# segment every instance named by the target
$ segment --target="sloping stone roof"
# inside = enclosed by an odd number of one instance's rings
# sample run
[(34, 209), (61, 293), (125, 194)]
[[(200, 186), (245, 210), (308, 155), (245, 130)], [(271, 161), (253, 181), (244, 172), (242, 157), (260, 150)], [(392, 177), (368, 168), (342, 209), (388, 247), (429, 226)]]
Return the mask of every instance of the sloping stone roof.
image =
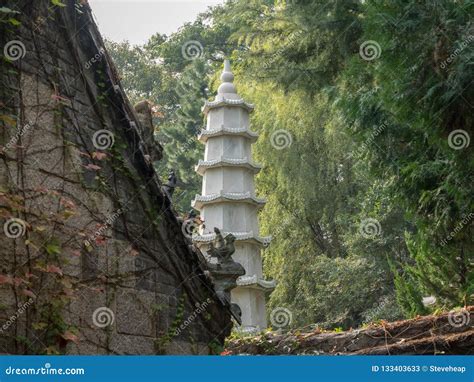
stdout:
[[(12, 41), (24, 47), (24, 55), (3, 61), (0, 73), (2, 112), (16, 123), (6, 127), (6, 117), (0, 121), (1, 145), (6, 147), (0, 154), (1, 224), (16, 218), (24, 222), (24, 236), (0, 239), (1, 274), (6, 278), (25, 273), (31, 254), (25, 243), (35, 243), (34, 259), (42, 262), (29, 271), (38, 274), (25, 291), (35, 296), (36, 310), (18, 320), (19, 333), (38, 345), (33, 348), (14, 340), (15, 331), (0, 339), (0, 353), (34, 353), (44, 351), (45, 333), (34, 333), (40, 342), (28, 337), (34, 334), (24, 330), (39, 318), (34, 315), (51, 300), (50, 292), (40, 283), (42, 271), (57, 289), (67, 281), (75, 293), (62, 312), (65, 325), (77, 328), (78, 341), (53, 344), (62, 352), (81, 354), (99, 354), (209, 353), (215, 345), (222, 344), (232, 325), (229, 307), (222, 305), (204, 268), (202, 254), (190, 246), (150, 160), (161, 158), (161, 147), (155, 143), (149, 126), (145, 126), (146, 112), (139, 117), (125, 95), (115, 68), (92, 16), (91, 10), (85, 1), (63, 0), (64, 7), (54, 5), (48, 0), (9, 0), (1, 4), (19, 12), (20, 27), (1, 25), (0, 41), (2, 48)], [(106, 329), (93, 325), (93, 314), (100, 308), (108, 308), (114, 315), (113, 323)], [(13, 301), (10, 289), (0, 285), (0, 301)], [(8, 145), (22, 126), (33, 126), (24, 130), (17, 144)], [(205, 314), (194, 315), (197, 306), (205, 304)], [(12, 208), (8, 202), (16, 197), (18, 207)], [(68, 206), (68, 213), (62, 216), (64, 204)], [(194, 318), (182, 328), (187, 317)], [(54, 247), (46, 239), (54, 238)], [(54, 259), (49, 253), (54, 249)]]

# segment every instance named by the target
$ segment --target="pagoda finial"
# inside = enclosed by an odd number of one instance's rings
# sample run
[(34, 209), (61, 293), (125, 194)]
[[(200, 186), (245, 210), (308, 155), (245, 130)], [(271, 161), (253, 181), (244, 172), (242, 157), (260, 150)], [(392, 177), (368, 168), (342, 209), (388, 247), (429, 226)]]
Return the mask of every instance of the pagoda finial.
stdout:
[(219, 95), (228, 94), (236, 94), (237, 92), (235, 87), (233, 83), (234, 77), (234, 76), (231, 70), (230, 62), (228, 59), (224, 60), (224, 69), (220, 77), (221, 81), (222, 79), (222, 84), (220, 85), (218, 89), (218, 93)]

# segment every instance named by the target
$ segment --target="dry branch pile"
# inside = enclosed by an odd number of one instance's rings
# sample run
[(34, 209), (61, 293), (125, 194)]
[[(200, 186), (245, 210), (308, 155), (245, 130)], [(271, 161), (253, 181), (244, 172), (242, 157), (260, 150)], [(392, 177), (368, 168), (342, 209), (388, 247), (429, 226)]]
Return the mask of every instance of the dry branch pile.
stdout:
[(367, 328), (336, 333), (317, 330), (305, 333), (301, 333), (297, 331), (286, 333), (270, 332), (254, 337), (248, 337), (229, 341), (225, 353), (234, 354), (251, 354), (286, 355), (290, 354), (327, 355), (347, 354), (370, 355), (399, 355), (422, 354), (474, 354), (474, 305), (460, 311), (420, 317), (408, 320), (372, 325)]

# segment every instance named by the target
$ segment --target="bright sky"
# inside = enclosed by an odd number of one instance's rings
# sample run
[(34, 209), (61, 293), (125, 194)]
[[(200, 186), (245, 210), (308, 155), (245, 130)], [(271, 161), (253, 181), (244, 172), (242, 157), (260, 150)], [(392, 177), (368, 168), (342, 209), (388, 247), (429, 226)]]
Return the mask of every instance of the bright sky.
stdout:
[(186, 22), (192, 22), (198, 14), (206, 10), (209, 6), (224, 3), (224, 0), (129, 0), (89, 0), (90, 5), (96, 18), (101, 34), (109, 39), (117, 42), (127, 40), (133, 44), (142, 44), (152, 35), (157, 32), (164, 33), (168, 35), (175, 31)]

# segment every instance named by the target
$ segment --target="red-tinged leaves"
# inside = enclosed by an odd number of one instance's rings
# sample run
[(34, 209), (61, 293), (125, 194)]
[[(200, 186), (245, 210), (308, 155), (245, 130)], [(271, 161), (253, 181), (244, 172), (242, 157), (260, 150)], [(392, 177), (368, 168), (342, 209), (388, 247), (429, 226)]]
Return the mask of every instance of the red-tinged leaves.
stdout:
[(107, 156), (107, 154), (106, 153), (98, 152), (93, 152), (92, 154), (92, 158), (94, 159), (101, 160), (105, 159)]
[(1, 275), (0, 273), (0, 285), (2, 284), (6, 284), (13, 285), (13, 278), (11, 276), (7, 275)]
[(80, 250), (73, 250), (72, 253), (72, 255), (76, 257), (80, 257), (81, 255), (81, 254)]
[(60, 205), (66, 207), (67, 209), (74, 210), (76, 207), (75, 203), (71, 200), (63, 197), (60, 200)]
[(16, 286), (18, 286), (22, 284), (22, 283), (26, 283), (26, 280), (23, 279), (18, 277), (14, 277), (16, 278), (13, 278), (13, 284)]
[(68, 341), (71, 341), (77, 344), (79, 340), (78, 336), (73, 333), (69, 331), (66, 331), (66, 332), (62, 334), (62, 338)]
[(58, 267), (54, 265), (47, 265), (46, 272), (50, 273), (54, 273), (58, 274), (62, 276), (63, 274), (62, 270)]
[(35, 298), (36, 298), (36, 295), (30, 290), (25, 289), (21, 291), (22, 294), (28, 297)]
[(85, 167), (85, 168), (90, 170), (97, 171), (101, 169), (101, 167), (94, 164), (89, 164), (83, 167)]
[(74, 293), (72, 289), (68, 288), (64, 288), (63, 291), (64, 295), (68, 297), (74, 297)]
[(102, 236), (97, 236), (94, 240), (95, 244), (99, 246), (105, 245), (106, 241), (106, 239)]

